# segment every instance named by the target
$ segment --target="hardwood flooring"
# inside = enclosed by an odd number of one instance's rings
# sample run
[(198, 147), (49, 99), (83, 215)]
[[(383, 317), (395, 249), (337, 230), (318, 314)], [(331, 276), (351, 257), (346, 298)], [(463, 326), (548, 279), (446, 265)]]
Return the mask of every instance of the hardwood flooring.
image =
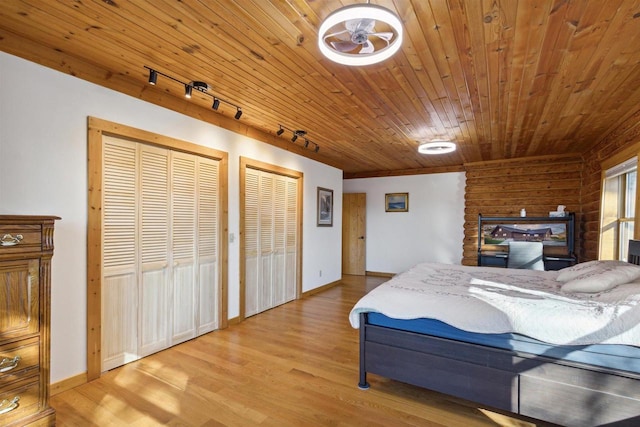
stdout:
[(529, 421), (488, 411), (471, 403), (370, 374), (368, 378), (372, 388), (365, 391), (358, 389), (358, 332), (348, 323), (348, 313), (357, 300), (368, 291), (387, 279), (376, 277), (345, 276), (340, 285), (249, 318), (224, 330), (213, 332), (106, 373), (99, 379), (53, 396), (50, 403), (57, 411), (57, 426), (149, 426), (160, 425), (183, 426), (472, 426), (534, 426)]

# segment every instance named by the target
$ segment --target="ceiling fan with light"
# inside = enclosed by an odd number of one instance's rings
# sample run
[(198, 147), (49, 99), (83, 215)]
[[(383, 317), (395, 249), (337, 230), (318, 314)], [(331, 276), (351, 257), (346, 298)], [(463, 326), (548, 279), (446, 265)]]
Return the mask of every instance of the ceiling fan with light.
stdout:
[[(345, 6), (331, 13), (323, 22), (320, 27), (318, 41), (321, 52), (328, 58), (340, 64), (356, 66), (373, 64), (384, 60), (390, 57), (401, 47), (403, 30), (399, 17), (388, 9), (368, 3)], [(376, 31), (376, 26), (379, 22), (390, 31)]]

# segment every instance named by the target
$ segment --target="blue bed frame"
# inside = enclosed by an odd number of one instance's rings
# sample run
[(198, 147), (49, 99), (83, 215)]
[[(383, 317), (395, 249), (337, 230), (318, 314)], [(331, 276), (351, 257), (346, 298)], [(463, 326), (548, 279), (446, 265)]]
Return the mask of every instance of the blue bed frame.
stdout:
[[(367, 374), (371, 373), (476, 402), (482, 405), (557, 424), (572, 426), (640, 426), (640, 374), (628, 371), (565, 360), (543, 354), (539, 355), (499, 348), (372, 324), (366, 312), (360, 315), (360, 361), (359, 388), (368, 389)], [(640, 265), (640, 241), (631, 241), (629, 247), (629, 262)]]

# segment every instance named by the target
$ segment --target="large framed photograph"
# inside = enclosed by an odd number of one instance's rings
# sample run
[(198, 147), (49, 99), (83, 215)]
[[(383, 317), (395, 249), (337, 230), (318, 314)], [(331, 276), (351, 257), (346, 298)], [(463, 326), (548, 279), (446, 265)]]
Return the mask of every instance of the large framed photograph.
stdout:
[(317, 226), (326, 226), (331, 227), (333, 224), (333, 190), (319, 187), (317, 189)]
[(408, 199), (408, 193), (386, 193), (385, 196), (385, 212), (408, 212), (409, 208)]

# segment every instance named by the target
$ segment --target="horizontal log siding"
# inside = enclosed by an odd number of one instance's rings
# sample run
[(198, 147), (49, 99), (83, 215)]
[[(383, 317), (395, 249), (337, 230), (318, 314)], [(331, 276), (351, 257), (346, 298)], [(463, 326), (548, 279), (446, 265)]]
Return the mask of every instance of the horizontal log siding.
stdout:
[(567, 206), (565, 210), (576, 213), (576, 252), (579, 248), (581, 236), (581, 191), (583, 164), (582, 157), (576, 154), (567, 156), (549, 156), (500, 161), (471, 163), (465, 164), (466, 175), (464, 240), (463, 245), (463, 265), (477, 265), (478, 216), (479, 212), (484, 216), (519, 216), (521, 208), (525, 208), (528, 216), (548, 216), (549, 211), (554, 211), (560, 203)]
[[(597, 144), (591, 152), (585, 155), (585, 165), (583, 175), (582, 195), (583, 229), (581, 244), (580, 261), (596, 260), (598, 256), (600, 210), (602, 163), (612, 158), (619, 157), (621, 162), (628, 158), (632, 157), (640, 152), (640, 111), (625, 120), (624, 122)], [(640, 238), (637, 219), (636, 221), (636, 238)], [(636, 218), (638, 215), (639, 206), (636, 206)]]

